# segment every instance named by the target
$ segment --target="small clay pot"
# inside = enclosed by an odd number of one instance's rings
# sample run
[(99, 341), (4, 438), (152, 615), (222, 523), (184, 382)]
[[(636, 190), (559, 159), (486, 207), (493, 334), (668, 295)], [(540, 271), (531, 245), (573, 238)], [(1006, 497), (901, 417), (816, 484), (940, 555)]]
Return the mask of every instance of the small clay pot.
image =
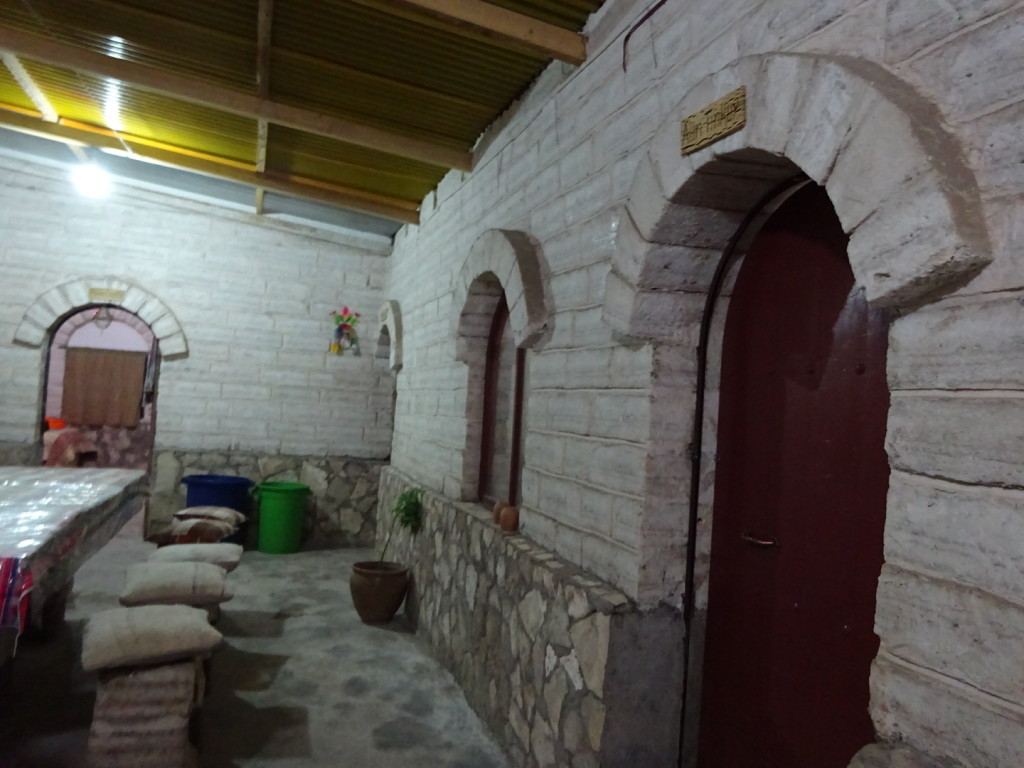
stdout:
[(500, 516), (499, 525), (503, 533), (514, 533), (518, 531), (519, 523), (519, 512), (517, 507), (509, 505), (502, 508)]
[(494, 523), (500, 525), (501, 514), (503, 509), (510, 505), (505, 501), (496, 501), (492, 510), (492, 518)]

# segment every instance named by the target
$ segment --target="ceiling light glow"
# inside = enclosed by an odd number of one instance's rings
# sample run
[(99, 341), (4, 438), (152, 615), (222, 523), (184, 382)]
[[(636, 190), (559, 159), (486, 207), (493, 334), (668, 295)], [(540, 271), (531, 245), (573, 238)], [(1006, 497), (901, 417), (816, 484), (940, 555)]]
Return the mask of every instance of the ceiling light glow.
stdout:
[(125, 126), (120, 117), (121, 101), (121, 85), (120, 81), (112, 79), (108, 79), (104, 85), (103, 102), (103, 116), (108, 128), (116, 132), (125, 131)]
[(105, 170), (94, 164), (82, 164), (74, 167), (71, 172), (71, 180), (77, 191), (83, 196), (93, 198), (102, 198), (107, 196), (112, 188), (112, 182), (110, 176)]

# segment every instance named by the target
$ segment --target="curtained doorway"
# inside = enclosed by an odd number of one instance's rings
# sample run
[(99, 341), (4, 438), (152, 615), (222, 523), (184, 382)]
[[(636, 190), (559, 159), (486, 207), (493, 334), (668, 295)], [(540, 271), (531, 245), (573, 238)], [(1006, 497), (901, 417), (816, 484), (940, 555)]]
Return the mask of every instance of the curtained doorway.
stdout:
[(132, 313), (115, 306), (91, 306), (72, 313), (53, 331), (48, 357), (44, 408), (43, 463), (49, 466), (90, 466), (141, 469), (149, 472), (152, 463), (159, 354), (154, 334), (144, 322)]

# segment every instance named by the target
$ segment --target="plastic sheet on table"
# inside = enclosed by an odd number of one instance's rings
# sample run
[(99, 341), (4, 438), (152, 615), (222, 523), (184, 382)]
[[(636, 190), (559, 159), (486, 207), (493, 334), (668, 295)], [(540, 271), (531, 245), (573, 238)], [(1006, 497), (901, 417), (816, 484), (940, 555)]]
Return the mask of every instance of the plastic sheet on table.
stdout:
[(69, 469), (22, 467), (0, 467), (0, 558), (18, 559), (29, 568), (34, 582), (32, 601), (33, 617), (49, 596), (63, 588), (80, 565), (105, 544), (141, 506), (144, 473), (138, 470), (110, 469)]

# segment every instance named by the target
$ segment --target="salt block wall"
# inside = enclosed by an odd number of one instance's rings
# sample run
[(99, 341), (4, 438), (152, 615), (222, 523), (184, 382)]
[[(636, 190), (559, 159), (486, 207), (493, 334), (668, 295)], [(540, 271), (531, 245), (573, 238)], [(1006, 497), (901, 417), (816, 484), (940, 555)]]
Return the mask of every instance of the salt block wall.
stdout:
[[(663, 344), (623, 341), (605, 320), (606, 282), (625, 227), (635, 226), (628, 210), (638, 168), (656, 153), (652, 139), (692, 87), (748, 55), (794, 53), (793, 76), (807, 81), (776, 83), (790, 94), (826, 83), (816, 72), (832, 65), (873, 78), (882, 97), (896, 99), (907, 136), (925, 145), (940, 132), (965, 160), (962, 187), (953, 187), (949, 231), (974, 232), (984, 270), (901, 308), (892, 325), (889, 370), (892, 399), (887, 444), (892, 469), (885, 541), (887, 563), (880, 580), (876, 625), (883, 644), (874, 668), (872, 712), (880, 735), (968, 765), (1019, 766), (1024, 756), (1024, 560), (1014, 542), (1024, 541), (1024, 331), (1024, 194), (1021, 142), (1024, 4), (1006, 1), (935, 3), (918, 0), (754, 2), (735, 0), (665, 4), (630, 37), (623, 69), (625, 33), (648, 4), (610, 1), (589, 23), (589, 60), (578, 70), (554, 63), (515, 109), (483, 139), (473, 173), (450, 173), (424, 204), (422, 224), (404, 228), (396, 238), (388, 297), (402, 306), (405, 350), (396, 417), (392, 464), (423, 486), (457, 499), (466, 453), (467, 366), (456, 358), (454, 286), (474, 243), (487, 229), (518, 230), (538, 242), (554, 308), (550, 338), (529, 351), (522, 506), (523, 533), (645, 603), (681, 604), (687, 475), (683, 470), (655, 484), (644, 479), (651, 456), (675, 456), (683, 467), (693, 392), (685, 388), (697, 314), (675, 311), (646, 318), (651, 325), (662, 324), (687, 354), (668, 352)], [(662, 547), (647, 549), (643, 542), (646, 507), (656, 495), (676, 503), (678, 522), (659, 531)], [(666, 381), (654, 381), (653, 371), (682, 379), (677, 423), (651, 419), (652, 404)], [(940, 213), (909, 180), (906, 213), (929, 226)], [(850, 127), (839, 113), (824, 121), (841, 163)], [(883, 165), (901, 161), (900, 127), (894, 117), (891, 141), (875, 144)], [(927, 173), (947, 174), (952, 157), (933, 153)], [(680, 221), (680, 238), (721, 222)], [(846, 203), (857, 192), (855, 167), (844, 169)], [(956, 204), (958, 193), (975, 196), (970, 221)], [(800, 143), (812, 146), (826, 134), (810, 133)], [(833, 167), (827, 162), (813, 171), (826, 180)], [(888, 231), (888, 241), (901, 238), (898, 221)], [(709, 86), (705, 103), (724, 94)], [(750, 95), (770, 104), (772, 92)], [(771, 132), (770, 120), (750, 130)], [(658, 366), (667, 353), (677, 364)], [(910, 91), (913, 105), (897, 101)]]
[[(158, 394), (157, 450), (244, 451), (259, 455), (338, 456), (370, 459), (387, 457), (390, 447), (390, 373), (374, 369), (375, 320), (382, 302), (388, 241), (354, 237), (280, 223), (250, 215), (131, 188), (120, 188), (107, 200), (88, 200), (74, 193), (62, 170), (0, 157), (0, 379), (0, 441), (16, 446), (36, 441), (43, 373), (43, 351), (12, 342), (25, 314), (41, 295), (61, 285), (115, 285), (142, 290), (162, 303), (183, 332), (163, 352)], [(329, 313), (345, 304), (363, 314), (363, 356), (329, 356), (326, 352), (333, 326)]]

